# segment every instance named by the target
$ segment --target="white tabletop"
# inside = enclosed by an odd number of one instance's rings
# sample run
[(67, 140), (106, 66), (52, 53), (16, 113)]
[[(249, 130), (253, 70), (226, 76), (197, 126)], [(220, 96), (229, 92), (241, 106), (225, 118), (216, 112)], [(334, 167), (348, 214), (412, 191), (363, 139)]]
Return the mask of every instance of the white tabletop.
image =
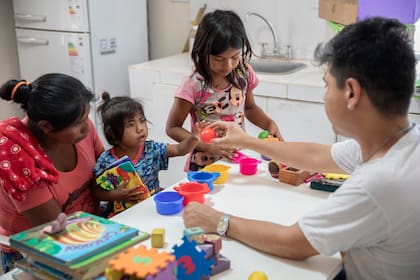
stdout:
[[(310, 189), (308, 184), (303, 184), (297, 187), (279, 182), (271, 177), (267, 169), (267, 162), (263, 161), (259, 166), (257, 174), (249, 176), (239, 174), (239, 165), (220, 162), (231, 166), (227, 183), (222, 185), (215, 185), (213, 191), (206, 195), (205, 203), (213, 206), (217, 209), (234, 215), (248, 218), (265, 220), (286, 225), (294, 224), (305, 212), (309, 211), (328, 197), (329, 193)], [(341, 260), (339, 253), (332, 257), (320, 256), (311, 257), (304, 261), (294, 261), (267, 255), (231, 239), (224, 237), (221, 253), (231, 260), (231, 269), (220, 274), (211, 277), (211, 279), (248, 279), (249, 274), (257, 270), (265, 271), (269, 279), (332, 279), (342, 267)], [(182, 236), (184, 227), (181, 213), (169, 216), (164, 216), (157, 213), (153, 199), (149, 199), (132, 207), (115, 217), (114, 220), (140, 229), (149, 232), (158, 227), (165, 228), (165, 239), (167, 243), (163, 250), (170, 252), (173, 245), (182, 243)], [(150, 241), (145, 241), (146, 246), (151, 246)]]
[[(205, 203), (213, 206), (217, 209), (234, 215), (248, 218), (265, 220), (286, 225), (290, 225), (296, 222), (304, 213), (309, 211), (326, 199), (329, 193), (310, 189), (308, 184), (303, 184), (297, 187), (279, 182), (271, 177), (267, 169), (267, 162), (263, 161), (259, 166), (257, 174), (249, 176), (245, 176), (240, 174), (238, 165), (225, 162), (220, 162), (231, 166), (227, 183), (222, 185), (215, 185), (213, 191), (206, 195)], [(338, 273), (342, 266), (339, 253), (332, 257), (322, 256), (315, 256), (302, 261), (293, 261), (268, 255), (228, 238), (224, 238), (221, 253), (231, 260), (231, 269), (211, 277), (211, 279), (234, 279), (243, 280), (248, 279), (249, 274), (257, 270), (264, 271), (270, 279), (313, 279), (332, 279)], [(181, 244), (184, 227), (181, 213), (169, 216), (163, 216), (156, 212), (154, 200), (149, 199), (130, 208), (114, 217), (113, 220), (129, 225), (150, 233), (155, 228), (165, 228), (165, 247), (161, 250), (172, 252), (172, 245)], [(10, 273), (0, 277), (2, 280), (11, 279)], [(147, 247), (151, 247), (150, 239), (143, 242)]]

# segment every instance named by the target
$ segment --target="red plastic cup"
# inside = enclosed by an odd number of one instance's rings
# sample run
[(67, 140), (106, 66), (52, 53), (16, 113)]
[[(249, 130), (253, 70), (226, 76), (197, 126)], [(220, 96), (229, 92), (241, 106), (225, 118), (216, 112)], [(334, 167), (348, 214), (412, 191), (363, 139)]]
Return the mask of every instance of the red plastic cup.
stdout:
[(210, 191), (206, 183), (191, 182), (187, 182), (185, 183), (181, 183), (177, 186), (173, 188), (175, 189), (178, 193), (184, 197), (183, 205), (186, 206), (189, 202), (194, 201), (198, 202), (202, 204), (204, 203), (204, 195)]

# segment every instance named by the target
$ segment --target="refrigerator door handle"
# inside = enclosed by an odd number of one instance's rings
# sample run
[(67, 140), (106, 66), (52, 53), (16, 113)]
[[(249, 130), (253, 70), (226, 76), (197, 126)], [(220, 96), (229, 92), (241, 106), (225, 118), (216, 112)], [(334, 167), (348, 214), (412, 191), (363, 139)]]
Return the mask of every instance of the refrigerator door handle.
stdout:
[(43, 39), (32, 37), (17, 37), (17, 42), (26, 44), (37, 45), (47, 45), (49, 44), (49, 40), (45, 39)]
[(32, 22), (46, 22), (47, 18), (46, 16), (40, 15), (31, 14), (27, 13), (27, 14), (20, 13), (16, 13), (15, 15), (15, 19), (18, 20), (20, 20)]

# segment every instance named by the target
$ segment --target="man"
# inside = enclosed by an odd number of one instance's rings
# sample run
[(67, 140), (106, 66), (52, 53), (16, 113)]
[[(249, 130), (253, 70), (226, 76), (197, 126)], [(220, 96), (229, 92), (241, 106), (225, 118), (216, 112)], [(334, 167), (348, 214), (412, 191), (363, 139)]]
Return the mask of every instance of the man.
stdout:
[(184, 222), (187, 227), (198, 226), (209, 232), (219, 232), (267, 253), (291, 259), (303, 259), (317, 254), (332, 255), (339, 251), (344, 252), (343, 263), (347, 279), (417, 279), (420, 274), (420, 174), (420, 128), (409, 121), (408, 111), (415, 80), (415, 58), (405, 26), (393, 19), (372, 18), (348, 26), (323, 47), (317, 49), (315, 55), (319, 63), (327, 66), (324, 77), (326, 88), (324, 99), (326, 112), (335, 132), (352, 139), (330, 145), (284, 142), (273, 143), (254, 138), (246, 134), (234, 124), (221, 122), (210, 125), (225, 132), (226, 136), (213, 141), (240, 148), (251, 149), (293, 167), (324, 172), (351, 174), (350, 178), (316, 210), (301, 217), (297, 223), (291, 226), (286, 226), (227, 215), (205, 205), (190, 203), (183, 212)]

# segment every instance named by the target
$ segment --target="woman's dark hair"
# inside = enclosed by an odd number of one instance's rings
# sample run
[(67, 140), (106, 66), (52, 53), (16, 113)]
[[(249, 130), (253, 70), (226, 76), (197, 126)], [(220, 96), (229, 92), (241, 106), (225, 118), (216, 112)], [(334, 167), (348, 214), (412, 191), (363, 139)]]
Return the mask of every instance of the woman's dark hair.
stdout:
[(104, 134), (107, 140), (110, 145), (117, 145), (122, 138), (124, 133), (125, 120), (133, 118), (137, 113), (144, 117), (144, 110), (142, 104), (138, 101), (132, 98), (125, 96), (119, 96), (111, 98), (109, 92), (102, 92), (102, 103), (98, 106), (97, 110), (101, 117), (103, 125)]
[(44, 120), (49, 122), (53, 127), (55, 131), (59, 131), (68, 127), (77, 120), (85, 113), (90, 101), (94, 98), (93, 93), (84, 86), (82, 82), (75, 78), (61, 73), (50, 73), (40, 77), (30, 84), (23, 80), (8, 80), (0, 89), (0, 98), (7, 100), (11, 100), (16, 103), (21, 104), (22, 109), (26, 111), (29, 121), (29, 127), (37, 130), (39, 121)]
[(416, 61), (407, 27), (396, 20), (375, 17), (352, 24), (346, 27), (324, 46), (319, 46), (315, 51), (315, 58), (321, 64), (327, 63), (330, 67), (330, 73), (336, 78), (338, 87), (342, 89), (347, 78), (355, 78), (366, 91), (371, 102), (382, 115), (387, 116), (406, 114), (414, 91)]
[[(205, 15), (199, 25), (195, 36), (194, 43), (191, 54), (191, 57), (194, 63), (196, 71), (205, 79), (208, 84), (212, 83), (211, 71), (209, 65), (209, 55), (218, 55), (230, 48), (238, 49), (242, 49), (242, 58), (238, 66), (238, 67), (244, 74), (245, 65), (250, 59), (252, 52), (251, 46), (246, 33), (244, 25), (240, 17), (234, 11), (220, 10), (216, 10)], [(234, 72), (231, 75), (227, 77), (229, 81), (235, 84)]]

